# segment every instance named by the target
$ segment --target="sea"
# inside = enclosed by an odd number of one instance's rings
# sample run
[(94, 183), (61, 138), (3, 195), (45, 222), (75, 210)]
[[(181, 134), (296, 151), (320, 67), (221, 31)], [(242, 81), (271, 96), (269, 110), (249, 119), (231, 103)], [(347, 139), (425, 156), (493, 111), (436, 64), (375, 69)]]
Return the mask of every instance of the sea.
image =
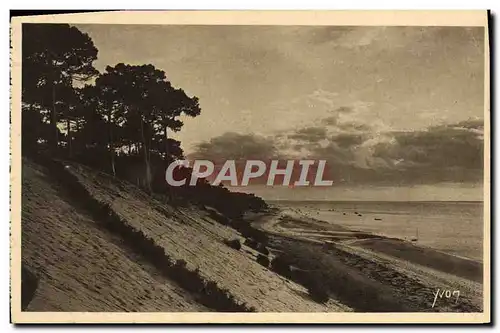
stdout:
[(270, 204), (285, 210), (289, 209), (303, 213), (314, 218), (346, 227), (350, 229), (370, 232), (375, 234), (415, 241), (419, 245), (430, 247), (447, 253), (479, 261), (483, 261), (483, 232), (484, 228), (483, 215), (483, 202), (469, 201), (402, 202), (346, 201), (269, 201)]

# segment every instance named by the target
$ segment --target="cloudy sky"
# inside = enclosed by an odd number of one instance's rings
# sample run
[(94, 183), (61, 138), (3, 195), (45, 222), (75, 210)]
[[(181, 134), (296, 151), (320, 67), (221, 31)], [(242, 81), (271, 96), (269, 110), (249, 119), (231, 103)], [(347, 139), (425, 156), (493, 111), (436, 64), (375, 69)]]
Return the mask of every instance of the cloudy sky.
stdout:
[(150, 63), (165, 71), (173, 85), (185, 89), (188, 94), (199, 96), (202, 113), (199, 117), (185, 120), (184, 128), (175, 137), (181, 141), (185, 153), (191, 157), (205, 157), (213, 160), (259, 158), (311, 158), (328, 160), (329, 176), (340, 186), (429, 186), (477, 188), (482, 179), (482, 158), (484, 98), (484, 28), (438, 27), (382, 27), (184, 26), (79, 25), (80, 29), (90, 35), (99, 51), (96, 67), (102, 72), (106, 65)]

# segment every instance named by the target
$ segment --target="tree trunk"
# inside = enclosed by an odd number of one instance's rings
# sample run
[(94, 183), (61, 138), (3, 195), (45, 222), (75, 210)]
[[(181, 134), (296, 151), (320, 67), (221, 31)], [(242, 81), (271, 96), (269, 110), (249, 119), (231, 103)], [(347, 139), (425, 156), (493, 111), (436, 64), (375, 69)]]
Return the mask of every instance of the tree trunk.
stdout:
[(168, 136), (167, 130), (167, 126), (165, 125), (164, 129), (165, 135), (165, 161), (168, 166), (168, 164), (170, 155), (169, 153)]
[(50, 146), (52, 150), (56, 151), (58, 146), (58, 136), (57, 119), (56, 98), (56, 91), (55, 93), (56, 86), (53, 80), (52, 83), (52, 100), (51, 121), (51, 126), (53, 131), (51, 137), (50, 135), (50, 139), (49, 146)]
[(113, 129), (112, 112), (112, 108), (110, 108), (108, 112), (109, 140), (110, 157), (111, 161), (111, 166), (113, 177), (116, 177), (115, 160), (115, 154), (113, 140), (114, 142), (113, 135)]
[(72, 156), (72, 137), (71, 128), (70, 111), (70, 107), (68, 103), (65, 108), (65, 113), (67, 132), (67, 142), (68, 148), (67, 146), (68, 152), (68, 156), (71, 160)]
[(71, 160), (72, 157), (72, 139), (71, 128), (71, 124), (69, 116), (69, 114), (67, 114), (66, 117), (67, 132), (67, 136), (68, 150), (69, 154), (68, 155)]
[(144, 130), (144, 122), (141, 118), (140, 122), (141, 126), (141, 135), (142, 141), (143, 153), (145, 165), (146, 184), (146, 188), (149, 193), (151, 193), (151, 172), (149, 160), (149, 154), (148, 150), (149, 150), (146, 144), (146, 140)]
[[(169, 149), (168, 140), (167, 126), (165, 125), (164, 129), (165, 135), (165, 167), (168, 168), (170, 159)], [(168, 183), (167, 186), (169, 194), (170, 199), (173, 200), (173, 193), (172, 188)]]

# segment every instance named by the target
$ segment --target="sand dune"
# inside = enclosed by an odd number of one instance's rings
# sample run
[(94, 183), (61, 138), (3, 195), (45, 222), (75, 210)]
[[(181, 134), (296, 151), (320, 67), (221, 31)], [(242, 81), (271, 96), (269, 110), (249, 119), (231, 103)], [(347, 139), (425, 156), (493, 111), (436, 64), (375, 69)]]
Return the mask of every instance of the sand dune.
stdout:
[(32, 300), (26, 310), (31, 311), (185, 311), (209, 311), (173, 282), (162, 277), (153, 266), (147, 263), (125, 246), (119, 237), (99, 228), (99, 224), (83, 211), (78, 210), (61, 195), (61, 190), (47, 175), (47, 170), (33, 163), (26, 161), (23, 165), (22, 253), (23, 264), (39, 277), (40, 282)]
[[(30, 306), (30, 310), (93, 311), (208, 311), (189, 290), (183, 290), (173, 281), (161, 277), (154, 267), (142, 262), (140, 255), (134, 255), (133, 249), (125, 249), (119, 236), (99, 231), (100, 221), (93, 220), (72, 206), (73, 202), (66, 202), (57, 192), (66, 190), (52, 188), (52, 181), (38, 165), (26, 161), (25, 183), (24, 192), (26, 202), (23, 213), (24, 262), (42, 276), (42, 284)], [(224, 290), (237, 302), (255, 311), (304, 312), (350, 311), (349, 307), (333, 299), (324, 304), (313, 301), (304, 287), (277, 274), (259, 264), (256, 260), (256, 254), (245, 246), (240, 252), (225, 245), (227, 239), (244, 239), (236, 230), (220, 224), (210, 218), (209, 211), (193, 206), (173, 207), (155, 200), (131, 184), (113, 179), (109, 176), (76, 164), (69, 164), (67, 171), (75, 175), (80, 183), (100, 202), (105, 204), (132, 228), (141, 232), (164, 251), (175, 262), (184, 261), (187, 269)], [(42, 225), (35, 222), (43, 219)], [(50, 207), (42, 207), (52, 202)]]

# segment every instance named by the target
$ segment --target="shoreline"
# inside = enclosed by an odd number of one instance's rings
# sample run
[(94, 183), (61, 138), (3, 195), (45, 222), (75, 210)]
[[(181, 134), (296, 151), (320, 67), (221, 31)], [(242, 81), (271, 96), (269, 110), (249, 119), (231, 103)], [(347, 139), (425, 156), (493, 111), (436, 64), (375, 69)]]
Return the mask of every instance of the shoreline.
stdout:
[(325, 246), (337, 244), (360, 248), (371, 251), (377, 254), (382, 254), (443, 273), (449, 274), (483, 284), (483, 260), (462, 256), (437, 249), (430, 246), (412, 242), (406, 239), (377, 233), (351, 229), (350, 227), (312, 217), (302, 212), (295, 211), (291, 212), (286, 209), (278, 208), (274, 204), (270, 212), (264, 214), (252, 223), (259, 229), (275, 235), (312, 243), (321, 244)]
[[(454, 251), (441, 248), (434, 244), (424, 243), (420, 241), (415, 242), (410, 239), (413, 237), (405, 236), (399, 233), (393, 233), (382, 230), (376, 230), (359, 228), (359, 225), (351, 225), (353, 220), (348, 220), (352, 214), (357, 214), (357, 211), (345, 211), (344, 216), (340, 215), (341, 211), (335, 209), (326, 211), (319, 209), (318, 212), (321, 216), (315, 216), (311, 212), (316, 210), (315, 207), (308, 207), (306, 203), (355, 204), (399, 203), (414, 203), (418, 204), (425, 203), (447, 203), (479, 204), (483, 201), (393, 201), (304, 201), (306, 206), (300, 207), (280, 206), (277, 201), (270, 200), (268, 203), (272, 210), (280, 211), (282, 214), (291, 215), (298, 215), (301, 219), (305, 218), (315, 220), (335, 226), (343, 228), (352, 232), (370, 234), (382, 238), (399, 240), (399, 241), (414, 245), (424, 249), (431, 250), (446, 255), (480, 264), (484, 264), (484, 255), (482, 246), (478, 249), (474, 249), (473, 253), (469, 253), (470, 251), (461, 250), (456, 252)], [(384, 212), (360, 211), (364, 217), (373, 216), (376, 220), (382, 215), (390, 215), (386, 218), (391, 220), (392, 214)], [(297, 201), (284, 200), (280, 203), (292, 203)], [(327, 214), (334, 214), (338, 212), (338, 216), (331, 215), (325, 216)], [(369, 225), (370, 221), (364, 221)], [(478, 251), (482, 252), (480, 254), (476, 253)], [(331, 220), (335, 218), (335, 222)], [(464, 253), (458, 253), (457, 252), (466, 252)]]
[[(459, 258), (415, 245), (407, 241), (348, 229), (341, 225), (335, 225), (310, 217), (296, 214), (291, 216), (281, 209), (270, 209), (267, 213), (254, 215), (249, 221), (256, 228), (267, 233), (270, 238), (269, 247), (274, 256), (284, 255), (296, 265), (296, 269), (303, 271), (318, 271), (323, 277), (323, 282), (334, 298), (358, 311), (370, 312), (374, 309), (385, 309), (380, 311), (417, 312), (477, 312), (483, 309), (482, 263)], [(439, 290), (460, 290), (461, 301), (457, 303), (441, 300), (437, 306), (433, 306), (434, 294)], [(320, 237), (328, 233), (329, 240), (319, 238), (315, 228), (330, 228), (319, 232)], [(357, 294), (363, 294), (372, 301), (356, 299)], [(312, 233), (305, 231), (304, 225), (311, 225)], [(294, 225), (302, 227), (293, 229)]]

